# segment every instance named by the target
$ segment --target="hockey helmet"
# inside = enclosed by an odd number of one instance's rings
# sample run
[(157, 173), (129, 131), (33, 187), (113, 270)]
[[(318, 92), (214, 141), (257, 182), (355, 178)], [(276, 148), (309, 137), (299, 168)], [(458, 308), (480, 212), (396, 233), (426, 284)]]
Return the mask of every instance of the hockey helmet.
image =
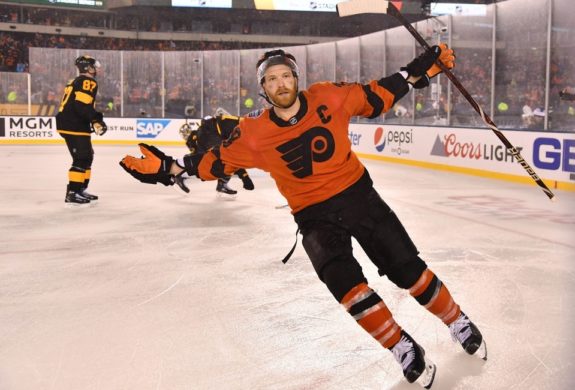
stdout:
[(186, 121), (179, 129), (179, 133), (181, 137), (185, 140), (187, 140), (193, 130), (192, 127), (193, 124), (191, 124)]
[(289, 53), (287, 53), (283, 50), (279, 49), (277, 50), (269, 51), (265, 53), (258, 61), (256, 66), (257, 68), (257, 78), (260, 85), (265, 81), (265, 73), (271, 66), (280, 65), (286, 65), (291, 69), (292, 73), (295, 78), (299, 78), (299, 69), (294, 56)]
[(99, 61), (98, 61), (92, 57), (87, 55), (84, 55), (79, 57), (75, 60), (75, 64), (78, 69), (80, 73), (84, 73), (88, 72), (90, 66), (91, 67), (95, 69), (96, 69), (100, 67), (100, 65)]

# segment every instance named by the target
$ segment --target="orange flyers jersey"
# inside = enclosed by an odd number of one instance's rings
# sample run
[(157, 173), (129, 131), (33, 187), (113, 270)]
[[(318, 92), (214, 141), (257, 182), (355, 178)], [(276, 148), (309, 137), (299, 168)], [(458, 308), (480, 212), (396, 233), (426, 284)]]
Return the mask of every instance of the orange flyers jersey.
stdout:
[[(364, 174), (364, 168), (351, 148), (351, 143), (348, 136), (348, 123), (353, 116), (375, 117), (390, 109), (397, 98), (403, 96), (408, 90), (407, 84), (401, 75), (395, 74), (402, 79), (392, 76), (364, 85), (355, 83), (349, 84), (320, 83), (312, 85), (308, 90), (299, 93), (301, 105), (297, 114), (286, 122), (278, 117), (272, 109), (266, 109), (241, 118), (236, 136), (232, 143), (220, 148), (220, 159), (225, 164), (225, 173), (230, 173), (239, 168), (259, 168), (270, 173), (282, 195), (286, 198), (293, 213), (330, 198), (354, 184)], [(207, 160), (205, 165), (200, 163), (199, 172), (201, 178), (211, 178), (207, 171), (209, 164)]]

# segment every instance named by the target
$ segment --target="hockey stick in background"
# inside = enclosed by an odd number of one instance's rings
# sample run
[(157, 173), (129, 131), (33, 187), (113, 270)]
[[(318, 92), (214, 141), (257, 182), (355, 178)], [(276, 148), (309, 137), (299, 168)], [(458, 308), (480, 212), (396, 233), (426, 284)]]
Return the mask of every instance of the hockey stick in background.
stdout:
[[(485, 123), (497, 136), (512, 155), (550, 199), (554, 201), (555, 195), (547, 186), (530, 165), (525, 160), (520, 153), (497, 127), (490, 117), (488, 116), (451, 71), (438, 60), (436, 63), (448, 78), (462, 94), (481, 117)], [(388, 14), (396, 18), (405, 27), (424, 49), (428, 50), (430, 46), (411, 24), (404, 17), (393, 3), (393, 1), (373, 0), (351, 0), (336, 4), (339, 17), (368, 13)]]

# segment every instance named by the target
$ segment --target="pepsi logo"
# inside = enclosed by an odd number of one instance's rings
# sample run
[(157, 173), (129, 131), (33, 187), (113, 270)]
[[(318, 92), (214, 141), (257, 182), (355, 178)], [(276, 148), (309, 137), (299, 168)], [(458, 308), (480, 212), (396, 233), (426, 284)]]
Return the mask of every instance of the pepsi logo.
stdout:
[(375, 131), (374, 136), (374, 145), (376, 149), (378, 152), (382, 152), (385, 148), (386, 144), (386, 139), (384, 135), (384, 131), (382, 127), (378, 127)]

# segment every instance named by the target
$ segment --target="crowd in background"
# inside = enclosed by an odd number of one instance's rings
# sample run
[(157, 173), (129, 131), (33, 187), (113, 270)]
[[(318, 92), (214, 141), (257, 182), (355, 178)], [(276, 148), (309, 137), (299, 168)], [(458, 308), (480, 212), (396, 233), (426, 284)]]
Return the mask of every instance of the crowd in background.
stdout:
[[(536, 15), (528, 15), (535, 20), (520, 18), (507, 22), (503, 29), (498, 28), (498, 37), (508, 44), (496, 50), (497, 73), (492, 74), (492, 51), (490, 47), (458, 47), (457, 34), (453, 42), (458, 54), (456, 75), (482, 108), (491, 109), (492, 91), (495, 91), (493, 115), (501, 128), (541, 129), (546, 116), (553, 114), (553, 122), (572, 123), (575, 113), (574, 105), (561, 101), (558, 97), (559, 90), (575, 84), (575, 67), (569, 51), (553, 50), (550, 65), (549, 112), (545, 112), (546, 90), (544, 79), (533, 75), (545, 75), (546, 29)], [(120, 11), (87, 11), (0, 4), (0, 22), (23, 23), (39, 25), (159, 32), (169, 31), (246, 34), (356, 36), (383, 29), (383, 25), (358, 26), (353, 22), (337, 24), (324, 22), (325, 13), (304, 14), (314, 18), (314, 23), (303, 23), (297, 13), (234, 10), (234, 18), (223, 21), (221, 10), (189, 8), (130, 7)], [(148, 40), (15, 32), (0, 32), (0, 72), (39, 72), (38, 67), (31, 69), (28, 49), (32, 47), (49, 48), (127, 51), (201, 51), (264, 48), (275, 47), (275, 43), (254, 43), (229, 40), (224, 41)], [(167, 85), (164, 105), (165, 113), (171, 116), (182, 116), (189, 113), (207, 112), (220, 106), (234, 107), (238, 105), (237, 94), (239, 86), (231, 84), (218, 74), (211, 75), (204, 69), (203, 87), (198, 75), (183, 78), (172, 85)], [(450, 111), (450, 124), (457, 126), (483, 126), (482, 121), (462, 95), (453, 88), (450, 102), (447, 95), (447, 81), (433, 98), (416, 90), (412, 103), (409, 99), (403, 103), (408, 107), (397, 106), (389, 116), (399, 123), (428, 124), (431, 116), (434, 124), (443, 125)], [(159, 115), (161, 87), (156, 80), (148, 80), (145, 71), (141, 76), (130, 81), (124, 96), (123, 115), (136, 115), (143, 111), (148, 115)], [(120, 85), (107, 85), (107, 79), (102, 79), (102, 102), (110, 115), (120, 115)], [(308, 82), (332, 77), (330, 61), (308, 61), (306, 69)], [(243, 114), (263, 103), (254, 91), (241, 88), (239, 102), (239, 113)], [(48, 82), (39, 96), (32, 97), (32, 101), (57, 102), (60, 91)], [(336, 79), (340, 81), (355, 81), (355, 65), (342, 69), (336, 68)], [(204, 96), (202, 100), (189, 91), (211, 91), (210, 84), (223, 83), (214, 97)], [(526, 36), (518, 33), (526, 23), (541, 27)], [(155, 108), (141, 109), (145, 104)], [(172, 73), (185, 73), (173, 69)], [(23, 95), (12, 93), (11, 97)], [(526, 46), (531, 50), (525, 54)]]
[[(302, 36), (347, 37), (363, 35), (389, 27), (390, 21), (383, 18), (367, 15), (360, 19), (356, 17), (334, 20), (338, 16), (333, 12), (277, 11), (267, 11), (237, 8), (233, 9), (176, 7), (129, 7), (108, 11), (32, 7), (21, 5), (0, 4), (0, 22), (84, 28), (92, 28), (131, 31), (162, 32), (187, 32), (229, 34), (248, 34)], [(311, 15), (314, 23), (307, 23)], [(422, 19), (421, 15), (408, 18)]]
[(172, 51), (176, 50), (193, 51), (243, 49), (274, 46), (272, 43), (256, 43), (232, 41), (188, 41), (142, 40), (101, 37), (73, 36), (49, 34), (12, 32), (0, 32), (0, 72), (27, 72), (29, 68), (28, 48), (33, 47), (80, 49), (101, 50), (135, 50)]
[[(222, 34), (254, 34), (284, 36), (321, 36), (346, 37), (363, 35), (386, 28), (385, 22), (359, 23), (353, 20), (343, 20), (333, 23), (334, 13), (313, 13), (314, 23), (301, 23), (310, 16), (310, 12), (277, 12), (236, 9), (232, 11), (219, 9), (200, 8), (144, 7), (130, 7), (114, 11), (102, 11), (35, 7), (20, 5), (0, 4), (0, 22), (52, 26), (128, 31), (205, 33)], [(105, 50), (224, 50), (257, 48), (274, 46), (272, 42), (257, 43), (228, 39), (219, 41), (161, 40), (150, 40), (102, 37), (89, 37), (84, 34), (77, 35), (49, 34), (14, 32), (0, 32), (0, 71), (9, 71), (24, 72), (28, 71), (28, 47), (45, 47)], [(232, 18), (229, 12), (233, 12)]]

